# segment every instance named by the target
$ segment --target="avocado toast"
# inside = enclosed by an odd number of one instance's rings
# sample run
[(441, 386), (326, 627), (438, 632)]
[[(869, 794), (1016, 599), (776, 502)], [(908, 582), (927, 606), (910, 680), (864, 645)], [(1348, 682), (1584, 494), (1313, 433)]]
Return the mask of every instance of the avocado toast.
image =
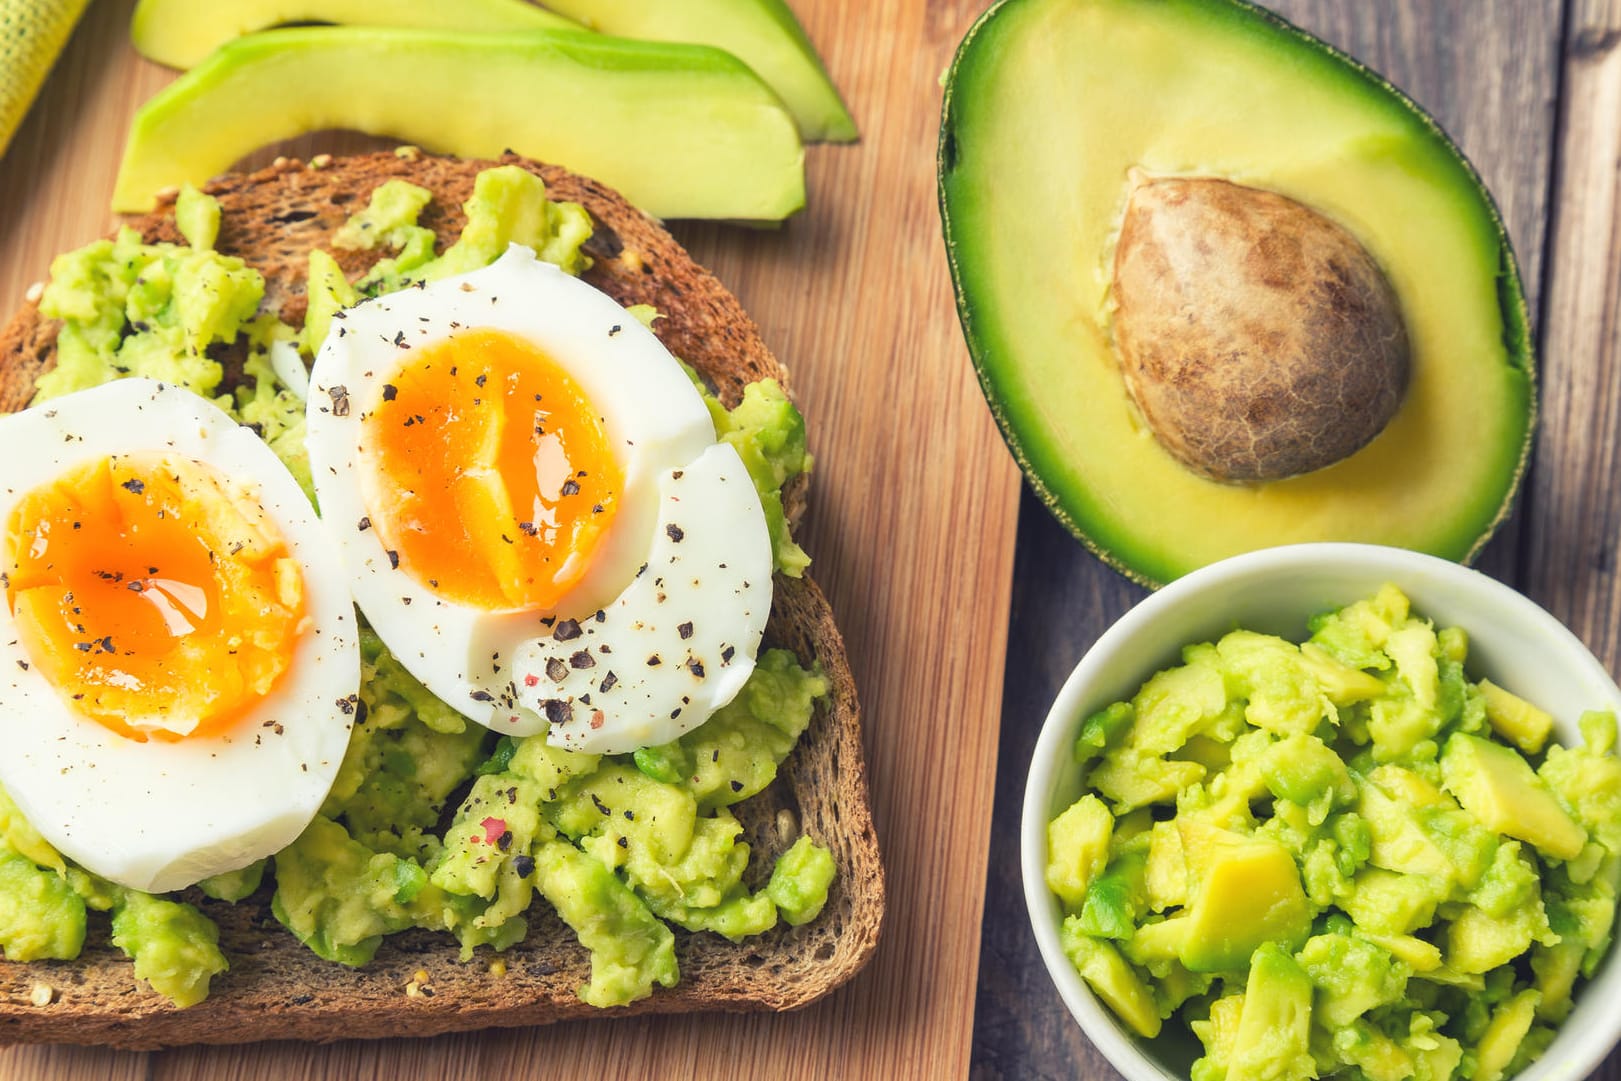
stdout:
[[(269, 913), (267, 889), (239, 905), (207, 904), (232, 969), (217, 978), (207, 1002), (181, 1012), (134, 982), (119, 952), (98, 941), (70, 964), (0, 968), (0, 1038), (110, 1043), (130, 1047), (275, 1038), (320, 1039), (398, 1035), (403, 1011), (409, 1010), (413, 1035), (503, 1024), (531, 1024), (596, 1012), (575, 995), (588, 969), (586, 953), (546, 906), (536, 906), (527, 939), (502, 954), (496, 966), (487, 950), (465, 965), (444, 936), (414, 931), (389, 938), (370, 965), (352, 971), (319, 959), (286, 934)], [(625, 305), (650, 304), (660, 312), (656, 333), (732, 406), (753, 379), (785, 376), (734, 299), (660, 228), (602, 186), (557, 169), (509, 158), (501, 164), (376, 153), (314, 168), (287, 161), (254, 174), (221, 178), (208, 189), (222, 205), (219, 251), (240, 256), (265, 275), (265, 308), (295, 326), (304, 321), (303, 271), (310, 248), (331, 248), (331, 236), (387, 179), (405, 179), (434, 193), (418, 219), (444, 245), (460, 234), (461, 208), (479, 172), (495, 164), (521, 165), (545, 179), (550, 199), (581, 203), (595, 228), (584, 249), (594, 262), (584, 278)], [(882, 910), (882, 877), (867, 807), (856, 703), (843, 650), (824, 599), (811, 581), (779, 578), (766, 643), (793, 651), (804, 665), (819, 664), (831, 691), (773, 785), (736, 809), (758, 865), (780, 853), (803, 832), (831, 849), (837, 872), (825, 911), (802, 929), (781, 927), (736, 947), (708, 934), (677, 934), (681, 983), (628, 1006), (633, 1011), (790, 1008), (807, 1003), (854, 974), (872, 951)], [(56, 328), (31, 303), (4, 334), (0, 407), (19, 409), (32, 395), (34, 377), (52, 362)], [(147, 242), (180, 240), (172, 203), (133, 223)], [(335, 251), (350, 278), (365, 270), (377, 252)], [(56, 1001), (45, 1008), (24, 1005), (40, 982), (54, 989)], [(784, 494), (790, 520), (803, 505), (801, 484)]]

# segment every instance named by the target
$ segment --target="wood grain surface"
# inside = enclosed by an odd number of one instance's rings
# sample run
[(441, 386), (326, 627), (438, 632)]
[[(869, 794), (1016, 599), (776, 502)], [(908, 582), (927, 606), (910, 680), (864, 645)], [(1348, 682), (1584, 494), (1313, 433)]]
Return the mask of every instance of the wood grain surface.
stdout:
[[(1268, 6), (1382, 71), (1430, 111), (1459, 142), (1497, 198), (1517, 252), (1538, 329), (1542, 413), (1537, 446), (1517, 511), (1482, 555), (1480, 568), (1524, 590), (1573, 629), (1615, 674), (1621, 673), (1621, 578), (1615, 549), (1621, 529), (1621, 266), (1621, 2), (1611, 0), (1370, 0), (1357, 4), (1269, 0)], [(1057, 690), (1088, 646), (1144, 594), (1089, 558), (1026, 491), (1021, 508), (993, 831), (997, 837), (1016, 837), (1024, 777), (1039, 726)], [(1023, 916), (1016, 845), (993, 847), (987, 890), (971, 1076), (979, 1081), (1118, 1076), (1082, 1036), (1050, 984)], [(1620, 1051), (1599, 1070), (1600, 1079), (1621, 1079)]]
[(1621, 0), (1577, 0), (1565, 30), (1561, 129), (1557, 142), (1559, 161), (1544, 304), (1542, 437), (1526, 500), (1528, 529), (1525, 584), (1532, 595), (1577, 631), (1613, 673), (1621, 668), (1621, 585), (1616, 548), (1621, 536), (1621, 386), (1616, 365), (1621, 332)]
[[(952, 1078), (967, 1074), (1013, 548), (1017, 479), (971, 377), (952, 306), (933, 202), (940, 72), (979, 3), (915, 0), (794, 0), (863, 130), (861, 144), (809, 151), (809, 209), (777, 232), (683, 225), (677, 234), (736, 291), (792, 374), (817, 460), (805, 540), (845, 631), (862, 696), (877, 822), (888, 871), (890, 910), (878, 956), (853, 985), (797, 1015), (600, 1021), (444, 1038), (317, 1046), (272, 1044), (131, 1054), (76, 1048), (16, 1048), (0, 1051), (0, 1076), (10, 1081), (84, 1077), (117, 1081), (314, 1081), (318, 1079), (503, 1078)], [(115, 224), (106, 206), (128, 119), (135, 106), (172, 75), (135, 57), (126, 40), (130, 0), (102, 0), (89, 12), (0, 168), (0, 310), (11, 309), (56, 253), (86, 242)], [(295, 152), (357, 145), (352, 136), (301, 140)]]
[[(868, 718), (869, 761), (890, 879), (891, 913), (878, 959), (852, 987), (795, 1016), (586, 1022), (540, 1030), (318, 1047), (279, 1044), (134, 1055), (70, 1048), (0, 1050), (0, 1079), (298, 1080), (436, 1077), (1053, 1078), (1115, 1076), (1070, 1020), (1045, 975), (1026, 925), (1017, 873), (1017, 809), (1035, 733), (1055, 692), (1087, 645), (1144, 594), (1088, 556), (1028, 493), (1018, 505), (1019, 546), (1013, 565), (1014, 474), (977, 397), (951, 310), (934, 209), (933, 156), (940, 71), (983, 0), (793, 0), (864, 129), (860, 146), (810, 151), (810, 211), (776, 234), (687, 225), (676, 232), (736, 290), (791, 367), (819, 457), (807, 541), (849, 638)], [(1621, 0), (1274, 0), (1269, 6), (1383, 71), (1438, 117), (1468, 153), (1501, 204), (1537, 315), (1544, 416), (1519, 510), (1483, 555), (1481, 567), (1527, 591), (1573, 628), (1614, 672), (1621, 671), (1621, 484), (1621, 387), (1616, 364), (1621, 325)], [(127, 46), (128, 0), (95, 5), (0, 168), (0, 310), (12, 306), (51, 256), (111, 226), (105, 203), (128, 115), (169, 74), (137, 60)], [(1613, 1056), (1597, 1076), (1621, 1080), (1621, 1058)], [(1012, 563), (1011, 627), (1001, 629)]]

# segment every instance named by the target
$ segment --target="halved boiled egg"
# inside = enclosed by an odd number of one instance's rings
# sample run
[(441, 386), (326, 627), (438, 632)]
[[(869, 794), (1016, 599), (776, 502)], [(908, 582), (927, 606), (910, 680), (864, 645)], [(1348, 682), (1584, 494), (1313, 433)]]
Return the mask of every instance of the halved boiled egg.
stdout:
[(357, 602), (397, 658), (436, 695), (474, 720), (507, 734), (530, 735), (547, 728), (553, 744), (611, 754), (676, 738), (733, 698), (752, 669), (770, 607), (772, 558), (766, 520), (745, 466), (732, 447), (717, 442), (707, 407), (686, 373), (652, 333), (604, 293), (515, 246), (488, 268), (362, 303), (337, 317), (311, 371), (307, 440), (322, 516), (339, 539)]
[(291, 475), (263, 442), (205, 399), (161, 382), (132, 378), (89, 389), (0, 420), (0, 734), (0, 782), (44, 838), (86, 869), (131, 888), (163, 893), (245, 865), (279, 850), (299, 835), (321, 805), (341, 764), (357, 699), (359, 660), (355, 618), (344, 578), (313, 510)]

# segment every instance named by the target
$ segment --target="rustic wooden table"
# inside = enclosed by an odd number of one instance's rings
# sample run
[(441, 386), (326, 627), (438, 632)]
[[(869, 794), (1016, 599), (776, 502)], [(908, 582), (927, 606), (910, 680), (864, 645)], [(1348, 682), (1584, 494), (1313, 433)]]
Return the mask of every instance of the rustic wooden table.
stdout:
[[(69, 1047), (0, 1049), (0, 1078), (10, 1081), (89, 1077), (104, 1081), (304, 1081), (658, 1077), (661, 1081), (964, 1077), (967, 1073), (1017, 504), (1017, 476), (978, 393), (955, 318), (933, 196), (940, 74), (982, 0), (792, 0), (863, 128), (860, 145), (808, 149), (808, 209), (777, 232), (680, 223), (679, 237), (735, 291), (791, 372), (817, 461), (803, 541), (837, 612), (861, 695), (875, 818), (888, 874), (888, 913), (876, 957), (852, 985), (798, 1014), (595, 1020), (545, 1028), (325, 1046), (274, 1043), (135, 1054)], [(139, 58), (128, 43), (132, 0), (93, 3), (0, 166), (0, 318), (15, 307), (55, 254), (83, 244), (114, 227), (107, 204), (130, 115), (174, 74)], [(363, 145), (343, 135), (301, 140), (285, 151), (303, 156)], [(964, 635), (964, 606), (976, 612), (972, 635)]]
[[(1528, 593), (1573, 629), (1616, 674), (1621, 674), (1621, 591), (1616, 554), (1621, 522), (1621, 204), (1621, 0), (1374, 0), (1353, 4), (1306, 0), (1266, 0), (1266, 5), (1381, 71), (1431, 112), (1462, 146), (1497, 198), (1518, 254), (1537, 328), (1542, 412), (1538, 441), (1517, 512), (1485, 552), (1479, 566)], [(1025, 921), (1016, 842), (1025, 773), (1041, 722), (1061, 683), (1092, 641), (1145, 594), (1083, 552), (1026, 490), (1020, 509), (1013, 599), (970, 1076), (977, 1081), (1117, 1077), (1073, 1023), (1048, 979)], [(1621, 1079), (1621, 1053), (1616, 1053), (1596, 1076)]]
[[(864, 128), (860, 147), (811, 150), (809, 212), (776, 235), (685, 225), (678, 232), (737, 292), (790, 366), (820, 454), (808, 543), (849, 638), (867, 717), (867, 750), (890, 880), (890, 913), (880, 954), (856, 983), (809, 1010), (786, 1017), (649, 1019), (328, 1047), (274, 1044), (132, 1055), (70, 1048), (0, 1050), (0, 1079), (81, 1077), (120, 1081), (312, 1081), (343, 1078), (941, 1078), (1024, 1079), (1114, 1076), (1066, 1015), (1035, 954), (1017, 881), (1017, 808), (1035, 731), (1061, 681), (1089, 643), (1143, 594), (1085, 553), (1018, 485), (974, 386), (952, 312), (934, 205), (933, 158), (941, 70), (985, 0), (792, 0)], [(1532, 297), (1542, 355), (1543, 428), (1519, 512), (1488, 550), (1481, 565), (1543, 602), (1621, 673), (1621, 590), (1614, 547), (1621, 530), (1621, 381), (1616, 370), (1620, 318), (1621, 0), (1271, 0), (1275, 9), (1385, 72), (1439, 118), (1472, 158), (1501, 203)], [(53, 255), (111, 227), (106, 201), (129, 113), (170, 75), (133, 57), (126, 32), (130, 0), (96, 3), (0, 168), (0, 311), (10, 310)], [(1621, 1056), (1599, 1074), (1621, 1079)]]

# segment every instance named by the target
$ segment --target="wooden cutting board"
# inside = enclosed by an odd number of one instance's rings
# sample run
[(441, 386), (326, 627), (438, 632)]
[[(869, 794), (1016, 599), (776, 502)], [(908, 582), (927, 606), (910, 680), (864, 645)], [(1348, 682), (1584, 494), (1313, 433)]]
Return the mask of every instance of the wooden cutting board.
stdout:
[[(889, 909), (879, 953), (853, 984), (797, 1015), (599, 1020), (547, 1028), (328, 1046), (269, 1044), (134, 1054), (72, 1048), (16, 1048), (0, 1051), (0, 1076), (16, 1081), (75, 1076), (151, 1081), (565, 1077), (936, 1079), (967, 1076), (1014, 538), (1017, 476), (978, 393), (959, 333), (939, 233), (933, 182), (940, 74), (983, 0), (792, 0), (862, 127), (860, 145), (809, 149), (809, 209), (777, 232), (686, 224), (675, 231), (740, 297), (792, 374), (817, 459), (805, 543), (846, 635), (864, 706), (869, 771), (889, 882)], [(0, 313), (13, 310), (56, 253), (84, 244), (116, 225), (107, 206), (128, 120), (138, 104), (174, 76), (138, 58), (127, 41), (131, 0), (102, 0), (89, 11), (0, 167)], [(300, 155), (360, 145), (354, 136), (323, 136), (292, 147)]]

